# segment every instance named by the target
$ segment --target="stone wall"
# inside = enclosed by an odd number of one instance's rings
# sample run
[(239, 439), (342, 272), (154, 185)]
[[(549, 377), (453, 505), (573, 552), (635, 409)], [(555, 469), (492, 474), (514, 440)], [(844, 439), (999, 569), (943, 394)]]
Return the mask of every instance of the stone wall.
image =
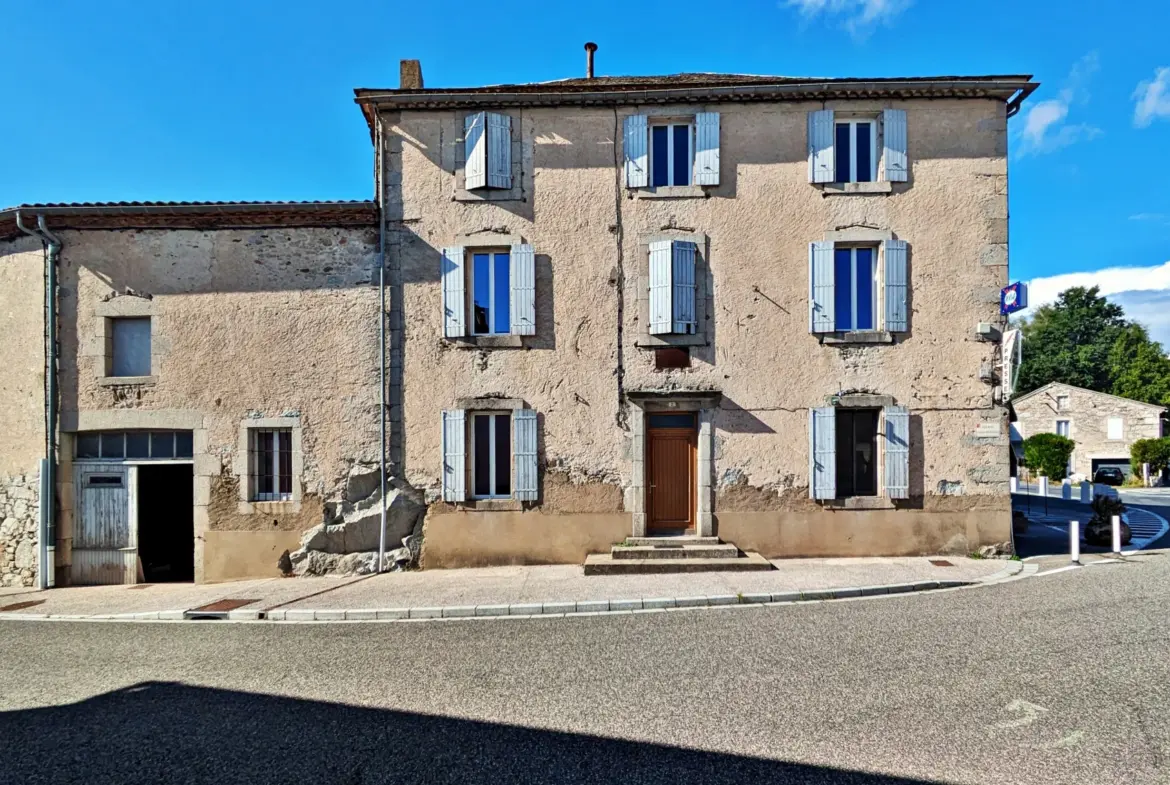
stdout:
[(19, 476), (0, 476), (0, 587), (26, 586), (35, 586), (38, 567), (39, 488), (39, 476)]

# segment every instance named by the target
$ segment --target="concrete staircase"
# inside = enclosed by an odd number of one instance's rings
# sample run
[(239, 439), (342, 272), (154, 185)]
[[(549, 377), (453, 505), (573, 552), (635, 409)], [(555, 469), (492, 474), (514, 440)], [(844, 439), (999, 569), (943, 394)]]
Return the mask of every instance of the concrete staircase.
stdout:
[(584, 566), (584, 575), (621, 575), (721, 571), (757, 571), (773, 569), (772, 563), (755, 552), (741, 553), (734, 544), (721, 542), (718, 537), (674, 536), (670, 537), (629, 537), (624, 542), (612, 547), (610, 554), (592, 554), (587, 556)]

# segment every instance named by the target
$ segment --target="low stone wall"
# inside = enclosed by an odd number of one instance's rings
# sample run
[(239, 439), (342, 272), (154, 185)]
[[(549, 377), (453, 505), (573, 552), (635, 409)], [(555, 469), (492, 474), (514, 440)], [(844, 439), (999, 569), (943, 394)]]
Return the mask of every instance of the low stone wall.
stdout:
[[(589, 553), (607, 553), (612, 545), (625, 539), (631, 532), (631, 516), (627, 513), (548, 514), (538, 511), (487, 511), (455, 510), (428, 513), (424, 523), (421, 565), (423, 569), (490, 566), (521, 564), (581, 564)], [(442, 509), (447, 505), (433, 505), (432, 509)]]
[(0, 587), (34, 586), (36, 581), (38, 554), (39, 502), (39, 478), (35, 475), (0, 477)]

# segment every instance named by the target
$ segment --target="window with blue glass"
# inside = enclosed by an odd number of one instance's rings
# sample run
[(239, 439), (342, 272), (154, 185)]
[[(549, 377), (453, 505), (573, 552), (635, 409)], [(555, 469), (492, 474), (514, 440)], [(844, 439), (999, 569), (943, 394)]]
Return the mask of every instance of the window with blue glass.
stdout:
[(834, 181), (843, 183), (856, 182), (871, 182), (876, 180), (876, 124), (874, 120), (864, 119), (860, 120), (844, 120), (836, 122), (834, 150), (836, 172)]
[(510, 261), (508, 252), (477, 252), (472, 255), (471, 273), (473, 297), (473, 333), (477, 335), (489, 335), (506, 334), (510, 332), (509, 300), (510, 294)]
[(877, 257), (876, 249), (870, 247), (836, 248), (834, 254), (834, 268), (835, 328), (840, 331), (876, 330), (877, 297), (876, 270)]
[(650, 162), (651, 175), (650, 184), (653, 187), (690, 185), (693, 163), (692, 124), (663, 124), (650, 126), (651, 141)]

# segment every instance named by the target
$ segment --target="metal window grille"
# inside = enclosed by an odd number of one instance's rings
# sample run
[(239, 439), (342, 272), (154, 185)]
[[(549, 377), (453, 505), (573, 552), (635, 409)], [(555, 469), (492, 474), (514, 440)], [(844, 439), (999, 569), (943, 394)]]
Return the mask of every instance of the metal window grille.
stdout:
[(249, 474), (250, 498), (254, 501), (286, 501), (292, 499), (291, 429), (252, 429), (249, 434)]

